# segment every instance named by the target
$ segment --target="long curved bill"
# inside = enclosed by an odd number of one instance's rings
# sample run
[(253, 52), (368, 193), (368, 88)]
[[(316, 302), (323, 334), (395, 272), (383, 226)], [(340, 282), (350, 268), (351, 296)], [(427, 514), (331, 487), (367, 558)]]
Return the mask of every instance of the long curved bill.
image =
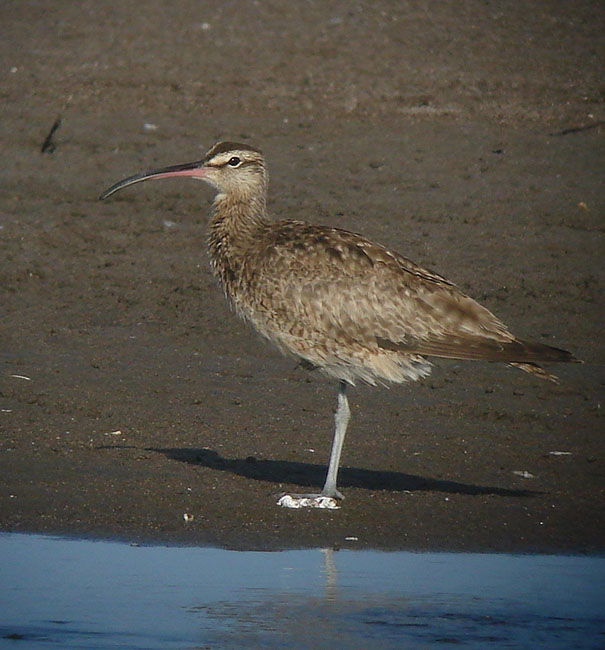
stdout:
[(156, 179), (183, 176), (183, 177), (204, 178), (206, 175), (206, 170), (204, 166), (204, 160), (172, 166), (154, 170), (146, 171), (121, 180), (106, 190), (99, 196), (99, 200), (103, 200), (120, 190), (131, 185), (150, 179)]

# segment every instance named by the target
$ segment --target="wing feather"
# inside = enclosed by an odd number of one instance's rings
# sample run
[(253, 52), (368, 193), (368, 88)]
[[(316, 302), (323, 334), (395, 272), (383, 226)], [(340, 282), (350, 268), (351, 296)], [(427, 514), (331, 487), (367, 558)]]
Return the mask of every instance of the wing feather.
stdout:
[(396, 352), (402, 355), (423, 355), (456, 359), (478, 359), (532, 364), (541, 361), (573, 361), (572, 354), (549, 346), (517, 340), (499, 319), (443, 277), (359, 235), (338, 229), (313, 226), (300, 222), (276, 222), (276, 233), (269, 250), (265, 251), (263, 280), (265, 311), (274, 314), (278, 323), (290, 322), (292, 335), (308, 341), (332, 341), (341, 345), (362, 345), (369, 350)]

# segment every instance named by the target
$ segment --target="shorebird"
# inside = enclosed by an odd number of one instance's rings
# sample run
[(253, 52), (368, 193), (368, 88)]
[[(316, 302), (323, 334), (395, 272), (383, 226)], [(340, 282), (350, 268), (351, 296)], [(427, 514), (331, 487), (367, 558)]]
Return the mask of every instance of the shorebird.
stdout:
[(539, 362), (577, 362), (570, 352), (546, 345), (517, 339), (499, 319), (443, 277), (420, 266), (390, 249), (346, 230), (294, 220), (271, 221), (266, 208), (268, 175), (262, 151), (245, 143), (219, 142), (199, 161), (144, 172), (119, 181), (100, 195), (101, 200), (139, 181), (175, 177), (189, 177), (206, 182), (216, 190), (207, 241), (211, 267), (236, 313), (285, 353), (297, 358), (307, 369), (318, 369), (339, 382), (334, 435), (326, 479), (321, 493), (309, 495), (288, 495), (278, 503), (293, 506), (336, 507), (336, 499), (344, 498), (337, 488), (337, 477), (343, 444), (350, 416), (346, 388), (359, 380), (371, 385), (418, 380), (430, 374), (431, 364), (427, 357), (505, 362), (544, 379), (556, 381), (556, 377), (541, 369)]

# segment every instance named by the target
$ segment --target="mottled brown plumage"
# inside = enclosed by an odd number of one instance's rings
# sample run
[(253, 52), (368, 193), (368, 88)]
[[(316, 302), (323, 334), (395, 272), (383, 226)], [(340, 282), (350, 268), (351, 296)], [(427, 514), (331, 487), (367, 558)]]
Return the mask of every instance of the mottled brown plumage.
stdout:
[(430, 374), (429, 357), (507, 362), (540, 377), (555, 380), (537, 364), (541, 362), (568, 362), (576, 360), (569, 352), (538, 343), (517, 340), (502, 322), (446, 279), (357, 234), (335, 228), (291, 220), (271, 221), (266, 212), (267, 175), (263, 153), (248, 145), (220, 141), (201, 161), (148, 172), (122, 180), (104, 193), (101, 198), (134, 183), (153, 178), (190, 176), (207, 182), (217, 190), (208, 236), (208, 248), (213, 271), (235, 311), (284, 352), (340, 381), (339, 400), (332, 456), (323, 496), (341, 497), (336, 488), (336, 475), (348, 417), (345, 386), (359, 380), (372, 384), (415, 380)]

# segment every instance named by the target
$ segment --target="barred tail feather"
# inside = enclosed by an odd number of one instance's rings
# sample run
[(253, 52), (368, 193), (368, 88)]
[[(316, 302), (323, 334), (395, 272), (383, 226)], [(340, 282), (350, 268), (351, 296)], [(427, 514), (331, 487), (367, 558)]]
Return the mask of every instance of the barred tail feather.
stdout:
[(559, 384), (559, 380), (557, 376), (548, 372), (538, 365), (534, 363), (510, 363), (509, 365), (513, 366), (523, 371), (545, 380), (550, 381), (556, 384)]

